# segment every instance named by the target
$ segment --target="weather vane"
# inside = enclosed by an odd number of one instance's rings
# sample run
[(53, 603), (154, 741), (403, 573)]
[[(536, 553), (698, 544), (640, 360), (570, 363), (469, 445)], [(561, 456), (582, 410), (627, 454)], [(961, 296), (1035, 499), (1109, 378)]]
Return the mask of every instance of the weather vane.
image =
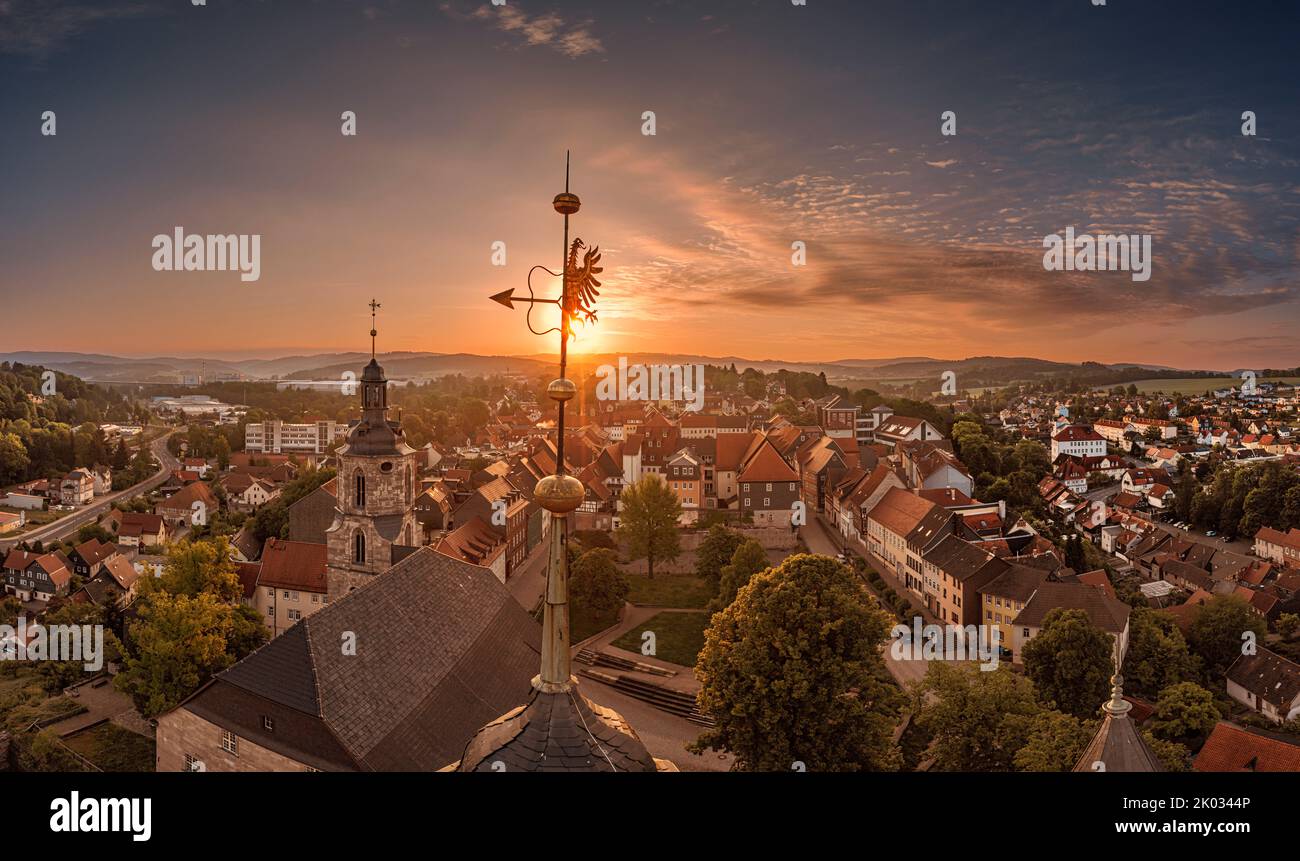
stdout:
[[(581, 204), (579, 197), (569, 191), (569, 156), (566, 151), (566, 171), (565, 190), (553, 199), (553, 208), (564, 216), (564, 241), (562, 259), (562, 285), (560, 298), (554, 299), (536, 298), (530, 278), (539, 269), (555, 277), (561, 276), (544, 266), (533, 266), (528, 275), (529, 298), (518, 297), (509, 289), (493, 295), (491, 299), (513, 310), (515, 301), (528, 305), (527, 325), (534, 334), (543, 335), (558, 331), (560, 335), (560, 378), (552, 384), (552, 388), (574, 385), (566, 379), (568, 339), (575, 334), (573, 324), (593, 324), (598, 320), (594, 305), (602, 283), (595, 277), (604, 270), (599, 265), (601, 257), (599, 247), (588, 248), (580, 237), (569, 243), (569, 217), (579, 211)], [(561, 313), (561, 326), (541, 331), (536, 330), (531, 323), (532, 305), (553, 304), (559, 306)], [(553, 390), (550, 397), (558, 401), (558, 429), (557, 447), (558, 473), (563, 476), (565, 469), (563, 454), (565, 417), (564, 403), (573, 396), (559, 398)], [(580, 267), (577, 255), (587, 248)]]

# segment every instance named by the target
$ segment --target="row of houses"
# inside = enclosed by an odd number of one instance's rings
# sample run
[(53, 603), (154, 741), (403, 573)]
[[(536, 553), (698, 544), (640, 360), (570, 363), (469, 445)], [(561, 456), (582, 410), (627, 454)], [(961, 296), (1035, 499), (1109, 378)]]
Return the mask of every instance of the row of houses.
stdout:
[[(126, 606), (133, 600), (141, 572), (116, 545), (92, 539), (77, 545), (69, 554), (59, 550), (42, 553), (13, 549), (6, 556), (3, 563), (4, 586), (6, 594), (13, 595), (25, 604), (45, 604), (58, 597), (69, 597), (75, 601), (103, 605), (109, 603)], [(81, 584), (74, 592), (71, 588), (75, 581)]]
[(48, 504), (73, 506), (89, 504), (95, 497), (112, 493), (113, 471), (109, 466), (77, 467), (58, 479), (40, 479), (27, 482), (12, 488), (0, 498), (0, 505), (23, 510), (41, 510)]

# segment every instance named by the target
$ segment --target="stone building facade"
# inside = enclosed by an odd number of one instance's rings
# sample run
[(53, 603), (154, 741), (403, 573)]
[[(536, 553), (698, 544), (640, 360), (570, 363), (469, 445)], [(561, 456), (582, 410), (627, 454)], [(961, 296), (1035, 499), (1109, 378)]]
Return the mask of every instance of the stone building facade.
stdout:
[(361, 421), (349, 430), (345, 444), (340, 448), (336, 491), (337, 507), (333, 523), (325, 532), (328, 555), (327, 577), (330, 601), (335, 599), (389, 569), (394, 563), (394, 547), (414, 547), (421, 543), (412, 507), (419, 490), (419, 452), (407, 444), (400, 424), (387, 418), (387, 383), (382, 367), (373, 358), (364, 371), (360, 383), (363, 411)]

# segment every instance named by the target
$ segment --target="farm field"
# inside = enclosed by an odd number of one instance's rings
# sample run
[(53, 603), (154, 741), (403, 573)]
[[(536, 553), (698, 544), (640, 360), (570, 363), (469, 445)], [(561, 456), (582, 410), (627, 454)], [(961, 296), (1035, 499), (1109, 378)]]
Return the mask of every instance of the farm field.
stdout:
[[(1240, 377), (1208, 377), (1204, 378), (1177, 378), (1138, 380), (1133, 383), (1142, 394), (1161, 392), (1168, 394), (1183, 394), (1188, 395), (1201, 394), (1205, 391), (1239, 386), (1241, 382)], [(1259, 382), (1283, 382), (1291, 384), (1300, 383), (1300, 377), (1291, 376), (1276, 378), (1272, 377), (1260, 379)], [(1111, 387), (1099, 387), (1105, 389)]]

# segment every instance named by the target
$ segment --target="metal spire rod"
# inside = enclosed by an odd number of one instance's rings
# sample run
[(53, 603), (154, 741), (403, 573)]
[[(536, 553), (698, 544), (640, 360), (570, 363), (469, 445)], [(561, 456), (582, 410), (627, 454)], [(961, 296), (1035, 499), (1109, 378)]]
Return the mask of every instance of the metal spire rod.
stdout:
[[(561, 259), (562, 285), (560, 304), (562, 318), (560, 330), (561, 337), (559, 378), (565, 379), (567, 368), (567, 344), (570, 322), (568, 295), (569, 283), (567, 268), (567, 258), (569, 246), (569, 211), (563, 210), (564, 234)], [(564, 443), (565, 439), (565, 401), (559, 401), (558, 406), (557, 441), (557, 474), (565, 475)], [(570, 194), (570, 152), (566, 149), (565, 195)]]
[(372, 313), (372, 327), (370, 334), (372, 341), (372, 360), (376, 360), (376, 340), (377, 336), (376, 319), (377, 310), (382, 306), (373, 297), (371, 303), (369, 303)]

